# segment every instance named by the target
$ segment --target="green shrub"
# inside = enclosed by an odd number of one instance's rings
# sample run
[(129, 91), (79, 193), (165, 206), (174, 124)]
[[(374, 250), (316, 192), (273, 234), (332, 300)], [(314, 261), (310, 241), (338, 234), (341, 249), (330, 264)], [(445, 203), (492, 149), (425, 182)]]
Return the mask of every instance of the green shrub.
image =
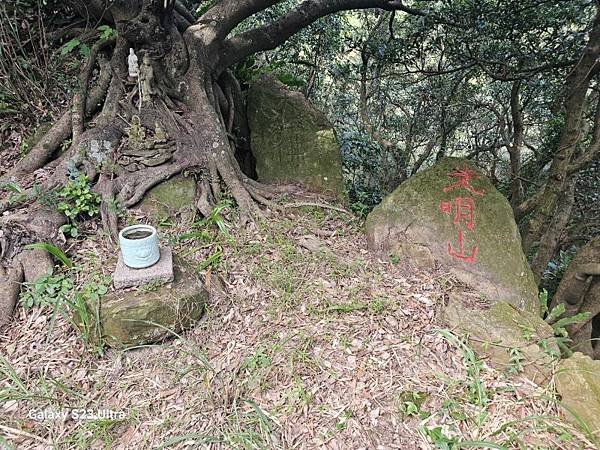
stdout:
[(92, 217), (98, 214), (101, 201), (100, 195), (91, 191), (89, 181), (87, 176), (83, 174), (79, 174), (76, 178), (71, 179), (57, 194), (59, 201), (57, 206), (58, 210), (66, 215), (69, 220), (69, 223), (61, 227), (61, 231), (68, 233), (75, 238), (79, 233), (76, 223), (78, 219)]

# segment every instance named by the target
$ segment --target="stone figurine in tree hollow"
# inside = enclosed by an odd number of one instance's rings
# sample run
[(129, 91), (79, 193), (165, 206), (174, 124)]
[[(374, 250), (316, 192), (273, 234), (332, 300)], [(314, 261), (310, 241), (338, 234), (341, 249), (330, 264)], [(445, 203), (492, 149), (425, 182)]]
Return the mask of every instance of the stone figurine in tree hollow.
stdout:
[[(458, 248), (453, 248), (452, 243), (448, 242), (447, 247), (449, 255), (453, 257), (464, 261), (471, 264), (474, 263), (477, 255), (478, 247), (474, 246), (465, 254), (465, 233), (463, 230), (463, 224), (467, 231), (473, 231), (475, 224), (475, 206), (474, 197), (456, 197), (451, 201), (441, 201), (439, 207), (444, 214), (451, 215), (454, 208), (453, 223), (458, 232)], [(448, 175), (458, 180), (456, 182), (443, 188), (443, 193), (456, 189), (464, 189), (476, 195), (483, 196), (485, 191), (478, 191), (470, 184), (470, 180), (479, 178), (475, 173), (466, 166), (462, 168), (456, 169)]]

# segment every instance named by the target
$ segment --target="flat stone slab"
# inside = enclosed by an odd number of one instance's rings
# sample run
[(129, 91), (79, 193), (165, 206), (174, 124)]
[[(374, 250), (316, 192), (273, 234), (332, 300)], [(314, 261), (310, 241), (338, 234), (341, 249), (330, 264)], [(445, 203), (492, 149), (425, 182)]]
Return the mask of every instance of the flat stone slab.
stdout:
[(124, 264), (121, 252), (119, 252), (119, 257), (117, 265), (113, 275), (113, 282), (115, 289), (122, 289), (144, 285), (151, 283), (164, 284), (173, 281), (174, 277), (172, 248), (168, 247), (160, 247), (160, 258), (158, 262), (148, 268), (138, 269), (134, 269), (129, 267)]

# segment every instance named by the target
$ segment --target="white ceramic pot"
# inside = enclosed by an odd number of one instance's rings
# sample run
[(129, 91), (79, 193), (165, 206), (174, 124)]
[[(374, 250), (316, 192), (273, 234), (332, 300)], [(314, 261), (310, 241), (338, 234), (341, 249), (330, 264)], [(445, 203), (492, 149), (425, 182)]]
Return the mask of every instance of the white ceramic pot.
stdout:
[(139, 269), (149, 267), (155, 264), (160, 258), (159, 244), (157, 231), (154, 227), (147, 225), (134, 225), (124, 228), (119, 234), (119, 241), (124, 264), (132, 268)]

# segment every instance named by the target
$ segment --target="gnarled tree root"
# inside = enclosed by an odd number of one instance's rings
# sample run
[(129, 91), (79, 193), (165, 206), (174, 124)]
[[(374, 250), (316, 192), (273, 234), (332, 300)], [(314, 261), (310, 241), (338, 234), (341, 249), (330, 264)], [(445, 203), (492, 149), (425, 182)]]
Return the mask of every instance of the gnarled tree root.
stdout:
[[(38, 169), (44, 166), (59, 147), (64, 142), (72, 135), (72, 115), (70, 110), (67, 110), (34, 147), (29, 151), (25, 157), (21, 160), (10, 170), (0, 178), (0, 183), (4, 183), (13, 179), (17, 179)], [(100, 65), (101, 69), (100, 74), (95, 87), (91, 89), (86, 98), (85, 103), (85, 115), (91, 114), (99, 108), (108, 89), (112, 75), (108, 62), (104, 61)]]
[(20, 291), (22, 281), (33, 283), (46, 274), (55, 266), (51, 256), (43, 249), (23, 249), (26, 244), (34, 242), (45, 242), (59, 244), (58, 228), (66, 222), (66, 218), (58, 212), (45, 209), (40, 209), (28, 215), (13, 215), (3, 219), (0, 223), (5, 234), (3, 237), (4, 245), (11, 250), (4, 257), (8, 268), (0, 267), (0, 328), (10, 322)]
[(2, 333), (5, 327), (10, 323), (20, 291), (21, 285), (24, 278), (24, 273), (23, 268), (20, 263), (18, 263), (6, 270), (0, 266), (0, 292), (2, 293), (0, 296), (0, 333)]

